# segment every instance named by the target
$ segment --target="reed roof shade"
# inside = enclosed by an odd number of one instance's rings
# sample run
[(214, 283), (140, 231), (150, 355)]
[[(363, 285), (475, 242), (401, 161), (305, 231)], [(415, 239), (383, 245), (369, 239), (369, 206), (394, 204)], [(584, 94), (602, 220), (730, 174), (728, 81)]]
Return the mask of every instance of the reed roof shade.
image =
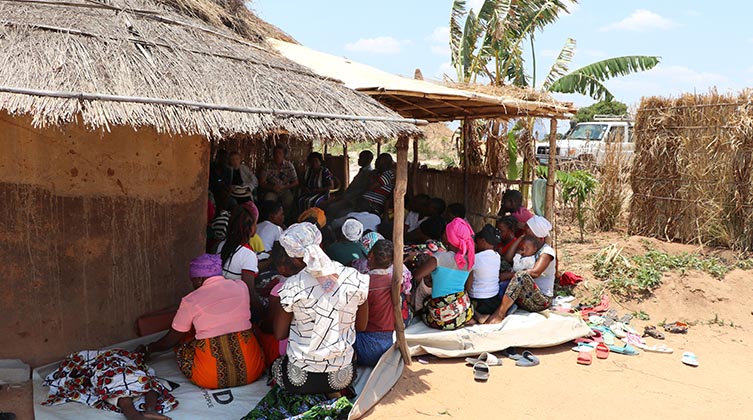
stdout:
[(379, 141), (403, 135), (420, 136), (420, 132), (412, 123), (368, 96), (354, 91), (281, 56), (266, 43), (266, 38), (275, 37), (294, 41), (280, 30), (258, 18), (238, 0), (0, 0), (0, 108), (12, 114), (30, 114), (36, 126), (56, 125), (79, 121), (93, 128), (106, 128), (113, 125), (152, 126), (161, 132), (203, 135), (212, 139), (234, 134), (257, 136), (283, 132), (304, 140), (349, 141)]
[(563, 103), (552, 100), (529, 100), (496, 91), (492, 94), (474, 91), (471, 87), (457, 88), (427, 81), (408, 78), (396, 75), (344, 58), (316, 51), (300, 45), (271, 38), (268, 42), (284, 56), (312, 70), (321, 76), (339, 80), (347, 86), (360, 92), (368, 94), (405, 117), (422, 119), (432, 122), (449, 121), (467, 118), (510, 118), (524, 116), (552, 118), (567, 118), (578, 110), (569, 103)]

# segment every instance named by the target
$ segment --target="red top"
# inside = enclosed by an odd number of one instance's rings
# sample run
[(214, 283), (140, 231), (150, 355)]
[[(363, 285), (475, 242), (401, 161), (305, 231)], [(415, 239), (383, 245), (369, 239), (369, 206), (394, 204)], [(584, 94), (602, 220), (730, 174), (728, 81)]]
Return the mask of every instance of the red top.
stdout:
[(389, 332), (394, 331), (395, 323), (391, 294), (392, 274), (370, 274), (370, 282), (367, 303), (368, 303), (369, 317), (368, 324), (366, 330), (368, 332)]

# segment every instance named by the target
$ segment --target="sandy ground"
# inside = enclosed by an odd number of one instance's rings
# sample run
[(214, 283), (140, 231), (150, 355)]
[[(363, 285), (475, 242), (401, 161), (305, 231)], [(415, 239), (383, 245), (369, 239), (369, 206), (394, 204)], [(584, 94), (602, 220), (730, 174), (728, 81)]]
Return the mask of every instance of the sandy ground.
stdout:
[[(683, 277), (676, 273), (668, 274), (653, 297), (641, 302), (611, 303), (622, 314), (642, 310), (651, 316), (649, 321), (634, 320), (630, 323), (641, 331), (646, 324), (675, 319), (696, 323), (686, 335), (668, 335), (664, 343), (676, 351), (672, 354), (643, 353), (632, 357), (612, 354), (605, 360), (595, 360), (589, 367), (576, 364), (577, 354), (567, 345), (532, 351), (542, 359), (540, 367), (518, 368), (508, 358), (501, 367), (492, 368), (488, 383), (478, 383), (473, 380), (472, 369), (459, 360), (422, 357), (428, 364), (418, 363), (416, 357), (405, 371), (401, 380), (379, 405), (368, 413), (367, 419), (414, 419), (438, 417), (451, 419), (562, 419), (614, 417), (641, 419), (708, 419), (720, 417), (731, 419), (753, 419), (753, 358), (751, 354), (753, 315), (753, 284), (750, 280), (753, 272), (733, 271), (721, 282), (702, 273), (690, 272)], [(579, 244), (568, 241), (575, 233), (565, 231), (561, 245), (562, 270), (583, 274), (588, 284), (576, 287), (576, 295), (587, 293), (587, 288), (599, 286), (591, 278), (589, 256), (612, 243), (624, 248), (626, 255), (645, 252), (645, 245), (671, 253), (707, 251), (694, 246), (664, 243), (656, 240), (626, 236), (614, 233), (597, 235), (591, 243)], [(692, 369), (679, 361), (684, 351), (692, 351), (698, 356), (700, 367)], [(658, 340), (648, 339), (651, 345)]]
[[(631, 324), (641, 331), (644, 325), (669, 320), (682, 320), (694, 324), (686, 335), (668, 335), (664, 343), (676, 351), (672, 354), (643, 353), (633, 357), (611, 354), (607, 360), (595, 360), (591, 366), (578, 365), (569, 345), (533, 350), (541, 359), (541, 365), (533, 368), (519, 368), (510, 360), (505, 360), (503, 366), (493, 368), (488, 383), (474, 383), (471, 369), (458, 359), (422, 358), (427, 364), (415, 360), (404, 372), (401, 380), (379, 405), (368, 413), (368, 419), (417, 419), (434, 417), (452, 419), (563, 419), (613, 417), (640, 419), (709, 419), (721, 416), (728, 419), (753, 419), (753, 358), (751, 352), (753, 325), (753, 272), (734, 270), (722, 282), (700, 272), (668, 273), (653, 296), (641, 302), (612, 300), (612, 306), (621, 314), (642, 310), (651, 317), (648, 321), (633, 320)], [(587, 296), (601, 285), (591, 275), (590, 256), (612, 243), (622, 247), (626, 256), (645, 252), (647, 246), (670, 253), (694, 252), (713, 253), (732, 262), (735, 254), (702, 249), (697, 246), (674, 244), (616, 233), (590, 235), (591, 242), (581, 244), (574, 242), (576, 231), (566, 228), (561, 234), (560, 249), (561, 270), (577, 272), (587, 279), (575, 289), (576, 296)], [(31, 384), (16, 389), (0, 389), (0, 411), (14, 410), (20, 420), (33, 419)], [(698, 357), (701, 367), (693, 368), (683, 365), (680, 361), (683, 351), (693, 351)], [(649, 344), (658, 342), (649, 338)]]

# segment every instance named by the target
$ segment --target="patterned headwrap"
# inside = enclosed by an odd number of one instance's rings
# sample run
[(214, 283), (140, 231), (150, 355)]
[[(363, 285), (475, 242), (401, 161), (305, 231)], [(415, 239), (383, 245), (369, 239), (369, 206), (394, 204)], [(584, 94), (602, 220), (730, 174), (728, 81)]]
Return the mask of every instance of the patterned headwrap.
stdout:
[(467, 255), (468, 263), (468, 270), (472, 269), (475, 262), (475, 250), (474, 233), (472, 227), (464, 220), (460, 218), (455, 218), (446, 226), (446, 234), (448, 242), (459, 249), (455, 256), (456, 265), (461, 269), (466, 269), (466, 264), (465, 258)]
[(325, 226), (327, 221), (325, 213), (321, 208), (313, 207), (306, 210), (299, 215), (298, 222), (300, 223), (304, 222), (311, 218), (316, 219), (318, 227), (321, 229)]
[(368, 255), (374, 245), (377, 241), (385, 239), (384, 236), (376, 232), (369, 232), (362, 237), (359, 242), (363, 251), (365, 255)]
[(364, 227), (362, 223), (355, 219), (347, 219), (344, 223), (341, 229), (343, 234), (346, 239), (352, 242), (355, 242), (360, 240), (363, 234)]
[(254, 221), (254, 223), (258, 223), (259, 212), (257, 207), (254, 203), (253, 201), (248, 201), (242, 204), (242, 206), (248, 210), (251, 215), (251, 216)]
[(189, 272), (191, 278), (201, 278), (218, 276), (222, 275), (222, 261), (220, 256), (215, 254), (204, 254), (190, 261)]
[(335, 267), (331, 260), (324, 252), (320, 246), (322, 239), (321, 233), (316, 226), (307, 222), (292, 225), (281, 234), (279, 241), (281, 245), (290, 257), (298, 258), (302, 258), (306, 266), (305, 271), (318, 278), (332, 275), (336, 273)]
[(552, 228), (551, 223), (545, 218), (541, 216), (534, 216), (526, 222), (532, 233), (537, 237), (541, 239), (546, 238), (549, 234)]

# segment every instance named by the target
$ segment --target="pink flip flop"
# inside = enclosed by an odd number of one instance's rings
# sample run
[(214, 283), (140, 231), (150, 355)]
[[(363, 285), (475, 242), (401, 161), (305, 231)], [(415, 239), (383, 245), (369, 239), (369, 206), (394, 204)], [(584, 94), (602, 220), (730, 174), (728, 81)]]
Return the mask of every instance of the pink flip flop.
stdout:
[(607, 359), (609, 354), (609, 348), (603, 343), (599, 343), (596, 347), (596, 357), (599, 359)]

